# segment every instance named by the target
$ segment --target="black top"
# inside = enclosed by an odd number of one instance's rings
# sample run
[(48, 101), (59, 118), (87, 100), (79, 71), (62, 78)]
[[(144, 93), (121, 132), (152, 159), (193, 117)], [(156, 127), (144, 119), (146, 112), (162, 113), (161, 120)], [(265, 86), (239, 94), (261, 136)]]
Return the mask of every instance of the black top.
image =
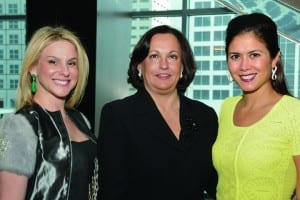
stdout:
[(160, 113), (151, 97), (144, 89), (129, 97), (106, 104), (103, 108), (101, 114), (98, 145), (100, 197), (101, 200), (164, 200), (168, 199), (177, 200), (199, 200), (203, 198), (204, 189), (214, 197), (217, 183), (217, 176), (212, 164), (212, 146), (216, 138), (218, 126), (217, 116), (214, 110), (201, 102), (193, 100), (181, 95), (180, 98), (180, 115), (181, 131), (180, 140), (177, 139)]
[[(28, 119), (34, 130), (37, 136), (36, 159), (35, 168), (33, 174), (29, 179), (27, 187), (26, 199), (50, 200), (69, 199), (71, 183), (73, 168), (73, 155), (71, 142), (60, 111), (51, 112), (43, 108), (37, 104), (33, 104), (33, 106), (27, 106), (16, 112), (23, 115)], [(96, 137), (90, 130), (89, 124), (83, 114), (74, 109), (67, 109), (66, 111), (68, 116), (73, 121), (76, 126), (93, 144), (90, 148), (95, 148), (94, 153), (89, 156), (94, 156), (92, 166), (94, 169), (94, 175), (90, 177), (89, 183), (91, 186), (91, 199), (96, 199), (96, 195), (98, 188), (97, 180), (98, 176), (98, 163), (95, 157), (96, 145)], [(83, 186), (81, 180), (76, 184), (80, 184), (85, 188), (90, 186)], [(86, 191), (84, 199), (88, 199)], [(76, 196), (72, 199), (78, 199)], [(88, 153), (84, 152), (84, 156)], [(74, 156), (77, 157), (78, 153)]]
[(93, 175), (94, 165), (94, 160), (96, 153), (96, 144), (89, 140), (85, 140), (87, 141), (80, 142), (76, 142), (72, 141), (72, 156), (73, 154), (72, 167), (71, 181), (70, 192), (69, 200), (88, 200), (89, 189), (88, 187), (90, 182)]

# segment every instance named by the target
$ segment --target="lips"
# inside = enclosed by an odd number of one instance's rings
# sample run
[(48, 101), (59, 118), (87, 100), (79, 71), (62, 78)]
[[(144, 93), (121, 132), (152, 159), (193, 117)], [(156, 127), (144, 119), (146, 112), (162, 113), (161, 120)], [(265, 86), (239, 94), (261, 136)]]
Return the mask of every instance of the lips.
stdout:
[(68, 84), (70, 81), (68, 80), (54, 80), (55, 83), (59, 85), (64, 85), (64, 86)]
[(255, 78), (256, 74), (249, 74), (247, 75), (240, 75), (241, 80), (247, 82), (251, 81)]
[(159, 73), (161, 74), (157, 74), (156, 76), (161, 79), (166, 79), (170, 77), (172, 75), (164, 73)]

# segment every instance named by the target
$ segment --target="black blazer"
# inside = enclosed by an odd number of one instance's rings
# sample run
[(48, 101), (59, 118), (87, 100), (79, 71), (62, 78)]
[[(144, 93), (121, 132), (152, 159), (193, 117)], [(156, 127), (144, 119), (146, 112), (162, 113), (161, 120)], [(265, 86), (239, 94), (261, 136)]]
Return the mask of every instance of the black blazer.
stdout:
[(203, 199), (203, 194), (204, 190), (210, 193), (214, 196), (217, 182), (217, 176), (212, 164), (212, 155), (211, 150), (217, 134), (218, 125), (217, 116), (214, 110), (201, 102), (189, 99), (181, 95), (180, 98), (180, 111), (181, 137), (178, 141), (160, 113), (151, 97), (144, 89), (135, 94), (120, 100), (116, 100), (105, 105), (102, 110), (101, 115), (99, 133), (98, 154), (100, 170), (99, 184), (100, 186), (100, 200), (158, 200), (162, 199), (167, 200), (198, 200)]

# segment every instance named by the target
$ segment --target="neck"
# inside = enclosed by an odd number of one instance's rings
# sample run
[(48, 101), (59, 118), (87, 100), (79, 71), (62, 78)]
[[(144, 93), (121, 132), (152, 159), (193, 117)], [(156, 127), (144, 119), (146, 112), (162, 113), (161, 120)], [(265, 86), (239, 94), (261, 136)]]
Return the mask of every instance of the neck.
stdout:
[(34, 102), (38, 104), (45, 109), (51, 111), (60, 111), (64, 112), (65, 105), (65, 101), (60, 101), (52, 102), (51, 100), (47, 100), (38, 98), (34, 98)]
[(242, 105), (246, 107), (259, 107), (263, 106), (267, 104), (272, 104), (276, 102), (280, 99), (282, 95), (278, 93), (274, 90), (273, 89), (271, 90), (261, 92), (249, 93), (244, 93), (241, 102)]
[(180, 104), (179, 96), (176, 90), (175, 92), (167, 94), (154, 94), (149, 92), (150, 95), (154, 101), (156, 105), (159, 109), (160, 110), (170, 110), (170, 109), (174, 110), (179, 110)]

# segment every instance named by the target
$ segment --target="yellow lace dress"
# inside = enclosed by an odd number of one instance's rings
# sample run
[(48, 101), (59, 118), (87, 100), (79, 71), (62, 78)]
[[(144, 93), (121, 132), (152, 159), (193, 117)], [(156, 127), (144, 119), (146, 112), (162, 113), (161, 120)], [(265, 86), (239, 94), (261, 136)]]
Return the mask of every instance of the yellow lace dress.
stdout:
[(219, 179), (217, 187), (217, 200), (290, 200), (296, 184), (296, 170), (293, 158), (294, 155), (300, 155), (300, 100), (289, 96), (283, 96), (265, 116), (256, 123), (246, 127), (241, 127), (233, 125), (233, 113), (236, 105), (242, 96), (230, 97), (225, 100), (221, 108), (219, 119), (219, 130), (217, 139), (213, 147), (213, 163), (218, 173)]

